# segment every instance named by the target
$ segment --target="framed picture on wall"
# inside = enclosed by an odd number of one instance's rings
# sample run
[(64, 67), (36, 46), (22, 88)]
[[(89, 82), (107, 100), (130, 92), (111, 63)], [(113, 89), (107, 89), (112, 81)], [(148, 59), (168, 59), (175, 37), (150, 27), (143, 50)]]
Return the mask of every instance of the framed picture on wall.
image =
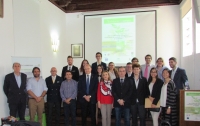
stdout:
[(3, 18), (3, 0), (0, 0), (0, 18)]
[(71, 44), (71, 56), (74, 58), (83, 58), (83, 44)]

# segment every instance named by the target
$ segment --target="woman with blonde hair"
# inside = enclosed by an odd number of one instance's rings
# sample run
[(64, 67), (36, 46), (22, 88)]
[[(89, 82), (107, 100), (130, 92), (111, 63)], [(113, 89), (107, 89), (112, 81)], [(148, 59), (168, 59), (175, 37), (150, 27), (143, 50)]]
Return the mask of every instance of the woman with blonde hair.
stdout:
[(111, 126), (111, 114), (113, 106), (113, 98), (111, 90), (112, 92), (112, 82), (110, 78), (109, 73), (106, 71), (105, 70), (102, 74), (102, 80), (99, 82), (98, 87), (97, 94), (98, 108), (100, 108), (102, 116), (102, 126)]
[(163, 70), (168, 67), (164, 66), (164, 61), (162, 57), (159, 57), (156, 62), (156, 67), (158, 75), (159, 78), (164, 81), (164, 79), (162, 75)]
[(112, 62), (110, 62), (108, 66), (108, 72), (110, 77), (112, 81), (119, 76), (118, 73), (117, 69), (115, 68), (115, 64)]

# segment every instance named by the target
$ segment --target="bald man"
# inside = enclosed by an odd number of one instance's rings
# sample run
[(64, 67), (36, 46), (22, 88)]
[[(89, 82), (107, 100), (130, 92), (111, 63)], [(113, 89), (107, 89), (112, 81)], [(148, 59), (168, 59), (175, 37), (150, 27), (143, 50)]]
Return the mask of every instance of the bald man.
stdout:
[[(60, 88), (62, 81), (63, 81), (61, 77), (57, 75), (57, 69), (54, 67), (52, 67), (50, 71), (51, 75), (52, 76), (50, 76), (45, 79), (48, 90), (47, 93), (47, 99), (48, 111), (47, 126), (52, 126), (50, 125), (59, 126), (60, 116), (61, 99), (60, 94)], [(55, 104), (56, 114), (56, 115), (55, 118), (56, 116), (55, 124), (52, 124), (52, 111)]]
[(11, 73), (6, 75), (5, 77), (3, 89), (5, 94), (6, 95), (8, 100), (7, 101), (9, 105), (10, 112), (10, 116), (12, 116), (16, 117), (17, 113), (18, 113), (20, 120), (25, 120), (24, 116), (25, 116), (26, 101), (27, 95), (26, 91), (27, 75), (23, 73), (20, 72), (21, 68), (21, 67), (20, 63), (13, 63), (13, 68), (14, 72)]

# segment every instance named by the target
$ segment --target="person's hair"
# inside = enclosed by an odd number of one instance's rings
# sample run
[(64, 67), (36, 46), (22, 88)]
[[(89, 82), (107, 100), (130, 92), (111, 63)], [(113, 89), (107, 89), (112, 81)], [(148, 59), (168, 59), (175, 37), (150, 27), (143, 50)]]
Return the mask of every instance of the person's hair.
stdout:
[(132, 69), (137, 68), (141, 68), (140, 64), (134, 64), (133, 66), (132, 64)]
[(132, 63), (134, 60), (138, 60), (136, 61), (139, 62), (138, 58), (134, 57), (131, 61)]
[(119, 66), (121, 67), (118, 67), (118, 72), (120, 68), (121, 70), (122, 68), (126, 70), (127, 69), (123, 66)]
[(162, 72), (162, 76), (163, 74), (163, 72), (166, 71), (169, 73), (169, 78), (171, 78), (171, 73), (169, 69), (168, 68), (164, 68)]
[(84, 69), (83, 62), (86, 61), (87, 61), (88, 65), (89, 63), (87, 59), (84, 59), (81, 64), (80, 71), (84, 73)]
[(70, 58), (74, 59), (73, 58), (72, 56), (68, 56), (67, 59)]
[(72, 77), (73, 76), (72, 71), (67, 70), (65, 71), (65, 75), (66, 77), (66, 73), (71, 73)]
[(170, 60), (174, 60), (172, 61), (177, 62), (177, 59), (175, 57), (171, 57), (171, 58), (168, 59)]
[(149, 56), (152, 60), (152, 56), (149, 54), (148, 53), (145, 57), (145, 60), (147, 56), (148, 57)]
[(86, 64), (84, 67), (85, 70), (85, 66), (89, 66), (92, 70), (92, 68), (90, 64)]
[(159, 57), (156, 61), (157, 64), (158, 60), (161, 60), (163, 63), (163, 67), (164, 65), (164, 61), (162, 57)]
[(102, 69), (101, 76), (104, 71), (104, 69), (102, 65), (98, 65), (96, 71), (97, 69), (97, 74), (98, 72), (98, 67), (102, 67), (100, 68)]
[[(114, 66), (114, 69), (113, 70), (116, 77), (116, 78), (119, 77), (118, 72), (118, 71)], [(109, 66), (110, 64), (114, 64), (115, 65), (113, 62), (109, 62), (108, 67), (108, 73), (110, 69)]]
[(39, 67), (35, 67), (32, 69), (32, 73), (34, 73), (34, 72), (37, 68), (40, 72), (40, 68)]
[(21, 64), (17, 62), (14, 62), (12, 68), (13, 66), (13, 69), (15, 64), (19, 64), (21, 68)]
[(97, 52), (95, 56), (99, 54), (101, 55), (102, 58), (102, 53), (98, 52)]
[(156, 68), (154, 67), (152, 68), (151, 69), (149, 74), (150, 74), (148, 81), (148, 84), (150, 84), (152, 80), (151, 72), (154, 70), (156, 71), (157, 75), (156, 74), (156, 79), (158, 79), (158, 72)]
[(101, 81), (104, 81), (103, 76), (104, 73), (107, 73), (109, 77), (108, 78), (109, 81), (113, 81), (111, 79), (108, 71), (103, 71), (101, 75)]
[(125, 65), (133, 65), (131, 64), (133, 63), (129, 62)]

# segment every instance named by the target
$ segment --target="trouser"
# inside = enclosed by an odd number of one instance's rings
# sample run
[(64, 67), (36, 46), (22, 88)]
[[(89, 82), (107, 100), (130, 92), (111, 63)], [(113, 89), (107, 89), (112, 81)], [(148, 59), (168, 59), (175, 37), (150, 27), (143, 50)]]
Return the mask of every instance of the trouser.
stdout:
[(19, 102), (19, 103), (14, 104), (16, 103), (9, 103), (10, 115), (11, 116), (16, 117), (17, 114), (17, 112), (20, 119), (21, 120), (25, 120), (24, 116), (25, 116), (26, 103)]
[(115, 121), (116, 126), (121, 126), (121, 115), (123, 111), (124, 115), (124, 126), (130, 126), (130, 108), (120, 107), (115, 107), (115, 112), (116, 116), (115, 114), (116, 119), (116, 123)]
[(100, 108), (102, 116), (102, 126), (111, 126), (111, 116), (112, 108), (112, 104), (101, 104), (101, 108)]
[(70, 126), (76, 126), (76, 100), (75, 99), (71, 99), (70, 102), (70, 104), (64, 103), (66, 102), (63, 103), (65, 116), (65, 126), (69, 126), (69, 117), (71, 113), (72, 125)]
[(158, 120), (160, 113), (161, 112), (156, 112), (150, 111), (151, 115), (152, 115), (153, 125), (154, 126), (160, 126), (158, 124)]
[(29, 109), (30, 121), (34, 121), (34, 119), (37, 112), (38, 120), (39, 124), (40, 122), (40, 126), (42, 126), (42, 116), (44, 109), (44, 99), (40, 99), (42, 100), (40, 102), (36, 102), (36, 100), (34, 99), (29, 99)]
[(55, 126), (59, 126), (60, 122), (60, 113), (61, 101), (57, 101), (59, 102), (47, 102), (48, 110), (47, 126), (52, 126), (52, 113), (54, 105), (55, 105), (56, 114), (55, 117), (56, 118), (55, 122)]
[(89, 108), (91, 118), (91, 122), (92, 124), (90, 125), (95, 126), (96, 126), (96, 115), (95, 117), (96, 113), (96, 103), (92, 104), (91, 102), (83, 101), (85, 102), (81, 103), (81, 110), (82, 122), (82, 126), (89, 126), (86, 124), (87, 120), (86, 122), (87, 116), (88, 111), (87, 113), (88, 108), (87, 110), (88, 106)]
[(134, 104), (136, 105), (131, 105), (131, 109), (132, 119), (132, 126), (138, 126), (138, 122), (137, 115), (139, 115), (140, 121), (140, 126), (146, 126), (145, 118), (145, 114), (146, 110), (145, 111), (144, 105), (140, 105), (139, 103)]

